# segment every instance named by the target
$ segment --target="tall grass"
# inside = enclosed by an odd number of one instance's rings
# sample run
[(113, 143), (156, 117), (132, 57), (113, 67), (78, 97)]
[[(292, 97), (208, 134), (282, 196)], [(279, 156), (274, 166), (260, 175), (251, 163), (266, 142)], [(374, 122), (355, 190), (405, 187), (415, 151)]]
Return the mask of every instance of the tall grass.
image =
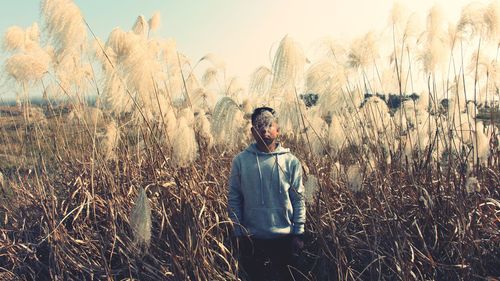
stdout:
[[(455, 35), (446, 34), (439, 8), (429, 12), (427, 29), (418, 30), (413, 23), (405, 22), (400, 7), (394, 9), (391, 20), (391, 54), (384, 54), (375, 31), (353, 41), (347, 49), (327, 42), (328, 54), (309, 64), (301, 47), (287, 35), (280, 43), (271, 66), (260, 66), (254, 74), (247, 94), (234, 78), (227, 79), (223, 64), (209, 54), (198, 61), (210, 62), (201, 78), (188, 59), (177, 50), (174, 40), (155, 37), (160, 15), (138, 18), (130, 31), (114, 29), (105, 43), (94, 36), (90, 45), (81, 26), (88, 26), (76, 7), (70, 0), (45, 0), (41, 8), (45, 26), (40, 35), (36, 24), (25, 30), (17, 26), (6, 31), (5, 50), (10, 56), (5, 67), (7, 77), (25, 95), (42, 88), (48, 100), (65, 95), (68, 102), (59, 108), (49, 101), (43, 111), (27, 105), (22, 112), (26, 118), (0, 115), (1, 160), (0, 201), (0, 277), (20, 280), (45, 279), (236, 280), (244, 277), (237, 261), (237, 246), (232, 244), (232, 226), (227, 215), (227, 181), (232, 157), (249, 143), (249, 112), (264, 103), (278, 109), (283, 144), (301, 159), (306, 180), (308, 209), (304, 252), (298, 269), (308, 280), (479, 280), (499, 276), (500, 155), (498, 126), (493, 116), (486, 125), (476, 119), (477, 96), (471, 111), (464, 99), (471, 99), (471, 93), (498, 87), (496, 79), (479, 77), (479, 50), (490, 50), (494, 46), (479, 33), (465, 33), (475, 29), (470, 13), (484, 15), (488, 37), (496, 33), (497, 10), (493, 4), (483, 9), (465, 7)], [(25, 65), (13, 63), (20, 54), (33, 56), (27, 44), (51, 58), (39, 71), (16, 71)], [(298, 96), (313, 91), (319, 95), (318, 103), (308, 108)], [(91, 91), (98, 96), (95, 107), (84, 102)], [(464, 61), (474, 58), (473, 72), (467, 72)], [(498, 93), (489, 92), (489, 102), (498, 101)], [(442, 43), (451, 37), (450, 50), (443, 50)], [(467, 49), (476, 42), (485, 42), (479, 49)], [(417, 94), (410, 98), (408, 83)], [(39, 45), (48, 41), (53, 47)]]

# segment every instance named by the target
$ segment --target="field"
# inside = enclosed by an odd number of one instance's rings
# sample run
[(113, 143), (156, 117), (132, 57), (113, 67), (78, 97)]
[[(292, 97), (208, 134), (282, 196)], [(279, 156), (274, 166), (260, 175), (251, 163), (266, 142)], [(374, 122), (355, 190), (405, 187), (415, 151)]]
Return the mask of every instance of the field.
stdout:
[[(150, 141), (138, 150), (134, 125), (123, 129), (122, 135), (113, 160), (105, 159), (107, 151), (100, 151), (107, 121), (104, 116), (95, 123), (84, 124), (69, 120), (68, 115), (55, 113), (43, 122), (25, 123), (21, 115), (1, 118), (3, 189), (1, 205), (3, 277), (7, 279), (115, 279), (220, 280), (237, 279), (238, 273), (226, 210), (227, 177), (233, 152), (223, 152), (217, 147), (201, 150), (198, 159), (186, 167), (179, 168), (171, 159), (171, 154), (156, 147), (151, 131), (139, 131), (139, 135)], [(400, 161), (382, 166), (366, 175), (362, 181), (361, 191), (354, 192), (348, 175), (342, 175), (329, 157), (316, 157), (292, 140), (284, 139), (285, 144), (292, 148), (308, 168), (308, 183), (316, 177), (319, 188), (315, 197), (308, 201), (308, 216), (306, 246), (301, 270), (310, 280), (353, 279), (419, 279), (456, 280), (498, 276), (499, 246), (498, 225), (499, 195), (498, 152), (490, 157), (490, 164), (477, 170), (477, 190), (469, 190), (464, 174), (459, 167), (433, 167), (432, 163)], [(131, 218), (137, 195), (141, 188), (145, 188), (151, 209), (150, 219), (151, 238), (146, 249), (134, 240)], [(346, 156), (336, 159), (342, 163), (355, 161)], [(203, 139), (197, 138), (199, 146), (203, 147)]]
[[(256, 68), (247, 90), (229, 77), (213, 55), (207, 55), (193, 64), (176, 48), (174, 40), (150, 37), (160, 19), (139, 17), (130, 32), (115, 28), (105, 42), (91, 35), (77, 7), (70, 1), (42, 1), (43, 30), (36, 24), (28, 28), (10, 27), (3, 39), (7, 58), (3, 72), (18, 94), (18, 105), (0, 107), (0, 280), (246, 280), (240, 268), (227, 211), (228, 178), (233, 157), (251, 142), (249, 117), (253, 109), (266, 104), (275, 108), (279, 114), (280, 142), (299, 158), (303, 168), (307, 214), (305, 245), (299, 268), (291, 268), (298, 280), (498, 280), (500, 273), (500, 176), (499, 93), (500, 79), (496, 58), (498, 43), (486, 40), (500, 34), (500, 6), (466, 7), (455, 31), (444, 30), (437, 10), (430, 10), (426, 28), (412, 31), (395, 10), (392, 21), (392, 44), (388, 55), (376, 48), (377, 36), (371, 32), (345, 46), (332, 42), (323, 42), (323, 55), (312, 61), (292, 38), (285, 36), (275, 51), (273, 65)], [(35, 93), (42, 96), (43, 104), (30, 104), (29, 95)], [(482, 13), (477, 22), (467, 13)]]

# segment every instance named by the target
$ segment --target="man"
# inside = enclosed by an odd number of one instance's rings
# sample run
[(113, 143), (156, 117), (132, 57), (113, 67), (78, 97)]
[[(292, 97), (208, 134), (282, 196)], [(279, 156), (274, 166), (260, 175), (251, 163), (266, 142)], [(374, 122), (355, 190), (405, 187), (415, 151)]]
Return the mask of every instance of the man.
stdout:
[(305, 215), (304, 190), (302, 179), (302, 169), (299, 161), (288, 149), (284, 148), (278, 143), (279, 131), (276, 115), (273, 109), (268, 107), (261, 107), (254, 110), (252, 117), (252, 134), (255, 140), (248, 148), (241, 152), (233, 159), (230, 178), (228, 199), (229, 215), (235, 226), (234, 233), (240, 246), (240, 260), (246, 272), (252, 280), (269, 280), (271, 274), (280, 280), (292, 280), (290, 266), (294, 265), (293, 258), (303, 247), (302, 236), (304, 232)]

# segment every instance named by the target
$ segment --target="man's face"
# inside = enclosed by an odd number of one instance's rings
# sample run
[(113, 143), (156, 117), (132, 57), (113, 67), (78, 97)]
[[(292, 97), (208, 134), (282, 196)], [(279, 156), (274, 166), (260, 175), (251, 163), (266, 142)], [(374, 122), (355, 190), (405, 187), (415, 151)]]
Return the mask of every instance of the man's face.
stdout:
[(257, 117), (253, 125), (252, 130), (252, 134), (254, 138), (259, 144), (269, 146), (275, 142), (279, 135), (279, 128), (275, 118), (270, 112), (266, 111)]

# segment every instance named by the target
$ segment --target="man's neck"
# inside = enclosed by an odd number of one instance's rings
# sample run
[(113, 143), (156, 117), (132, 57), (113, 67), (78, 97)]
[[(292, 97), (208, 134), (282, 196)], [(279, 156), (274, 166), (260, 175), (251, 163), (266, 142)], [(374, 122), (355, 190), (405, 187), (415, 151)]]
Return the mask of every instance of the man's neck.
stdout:
[(268, 153), (273, 152), (275, 151), (277, 147), (277, 143), (275, 142), (272, 143), (268, 145), (265, 144), (260, 142), (257, 142), (257, 148), (259, 151)]

